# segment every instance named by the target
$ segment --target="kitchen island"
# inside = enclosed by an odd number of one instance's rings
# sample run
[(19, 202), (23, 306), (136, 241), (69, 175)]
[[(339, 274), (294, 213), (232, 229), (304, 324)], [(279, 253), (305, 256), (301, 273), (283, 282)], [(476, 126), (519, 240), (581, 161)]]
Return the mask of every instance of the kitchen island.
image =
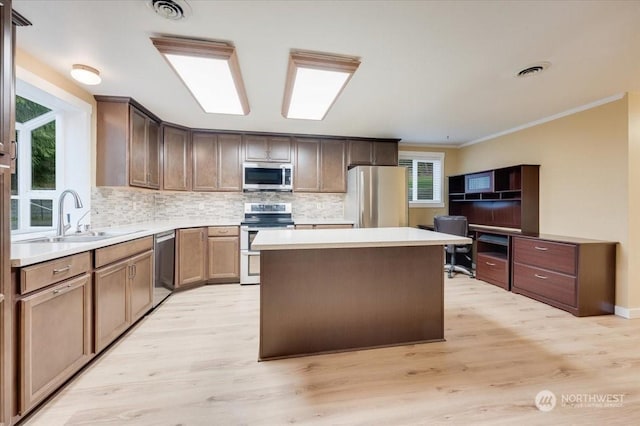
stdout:
[(444, 262), (443, 244), (471, 244), (471, 239), (413, 228), (368, 228), (313, 230), (260, 230), (251, 247), (260, 250), (260, 338), (259, 359), (263, 360), (358, 349), (444, 340), (443, 306)]

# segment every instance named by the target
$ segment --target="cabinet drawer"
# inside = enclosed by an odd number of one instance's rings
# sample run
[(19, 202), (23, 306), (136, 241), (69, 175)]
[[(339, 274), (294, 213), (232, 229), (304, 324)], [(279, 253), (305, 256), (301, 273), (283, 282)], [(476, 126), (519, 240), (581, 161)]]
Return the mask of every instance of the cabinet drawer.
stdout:
[(481, 253), (477, 253), (476, 272), (476, 278), (488, 282), (506, 289), (508, 289), (508, 260)]
[(513, 284), (514, 289), (521, 289), (564, 304), (575, 307), (576, 305), (576, 281), (575, 277), (561, 274), (546, 270), (517, 263), (514, 263)]
[(239, 236), (239, 228), (236, 226), (225, 227), (219, 226), (221, 227), (208, 227), (208, 236), (212, 237), (223, 236)]
[(95, 267), (97, 268), (134, 255), (151, 249), (153, 248), (153, 236), (142, 238), (131, 241), (102, 248), (95, 250)]
[(85, 252), (74, 255), (61, 258), (22, 268), (21, 270), (20, 293), (25, 294), (72, 277), (88, 272), (91, 268), (91, 260), (89, 252)]
[(519, 238), (514, 238), (513, 249), (513, 256), (514, 262), (530, 265), (571, 275), (576, 275), (576, 268), (577, 248), (575, 245), (552, 242), (544, 240)]

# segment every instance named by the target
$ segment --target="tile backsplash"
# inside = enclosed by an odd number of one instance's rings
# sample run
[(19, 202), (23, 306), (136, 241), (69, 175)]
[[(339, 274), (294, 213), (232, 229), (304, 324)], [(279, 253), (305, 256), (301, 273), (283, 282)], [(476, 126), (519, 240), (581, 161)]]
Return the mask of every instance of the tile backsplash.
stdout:
[(345, 193), (290, 193), (268, 192), (245, 193), (241, 192), (160, 192), (136, 188), (120, 187), (94, 187), (92, 191), (92, 227), (97, 228), (128, 225), (152, 220), (193, 219), (208, 219), (226, 222), (239, 221), (243, 218), (243, 205), (248, 202), (291, 202), (294, 219), (343, 219)]

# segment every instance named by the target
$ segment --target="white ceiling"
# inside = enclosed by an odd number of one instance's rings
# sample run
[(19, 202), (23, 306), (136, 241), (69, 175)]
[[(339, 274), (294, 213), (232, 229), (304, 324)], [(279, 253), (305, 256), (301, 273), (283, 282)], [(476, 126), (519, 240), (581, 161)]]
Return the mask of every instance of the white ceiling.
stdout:
[[(94, 94), (131, 96), (166, 121), (197, 128), (264, 131), (334, 135), (401, 138), (404, 142), (461, 145), (625, 92), (640, 90), (640, 1), (226, 1), (188, 0), (193, 15), (181, 22), (170, 22), (154, 14), (145, 0), (14, 0), (14, 9), (31, 21), (34, 26), (18, 28), (17, 46), (67, 76), (73, 63), (82, 63), (100, 69), (103, 84), (85, 88)], [(148, 39), (161, 34), (230, 41), (236, 46), (251, 111), (247, 116), (205, 114)], [(280, 115), (289, 50), (294, 48), (361, 57), (362, 64), (324, 121), (287, 120)], [(549, 61), (553, 65), (542, 74), (522, 79), (513, 77), (518, 70), (538, 61)]]

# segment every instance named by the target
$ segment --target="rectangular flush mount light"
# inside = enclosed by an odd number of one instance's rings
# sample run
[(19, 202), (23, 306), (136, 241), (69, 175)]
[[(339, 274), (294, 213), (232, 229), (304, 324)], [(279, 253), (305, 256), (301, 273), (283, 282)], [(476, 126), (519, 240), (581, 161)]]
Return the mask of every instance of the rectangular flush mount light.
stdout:
[(291, 51), (286, 81), (282, 112), (283, 117), (297, 119), (322, 120), (336, 100), (360, 64), (359, 58), (301, 51)]
[(235, 48), (229, 44), (223, 42), (173, 38), (151, 38), (153, 44), (165, 58), (206, 113), (245, 115), (249, 113), (248, 101), (240, 70)]

